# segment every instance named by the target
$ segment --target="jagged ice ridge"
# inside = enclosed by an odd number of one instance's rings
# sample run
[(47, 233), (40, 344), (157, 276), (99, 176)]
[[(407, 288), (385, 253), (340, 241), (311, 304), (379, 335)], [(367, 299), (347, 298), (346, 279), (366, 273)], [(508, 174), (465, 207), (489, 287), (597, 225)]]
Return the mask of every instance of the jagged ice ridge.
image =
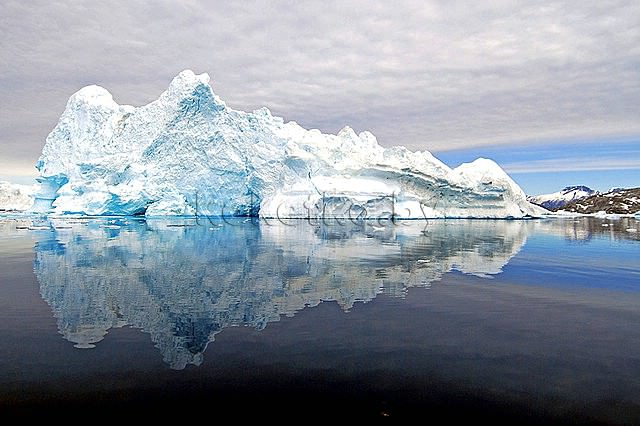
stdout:
[(407, 218), (458, 217), (515, 218), (545, 214), (543, 209), (530, 203), (521, 189), (494, 161), (481, 158), (452, 169), (426, 151), (413, 152), (401, 146), (384, 149), (368, 130), (357, 134), (349, 127), (344, 127), (337, 135), (325, 134), (276, 117), (266, 108), (247, 113), (229, 108), (211, 89), (208, 75), (185, 70), (175, 77), (166, 91), (155, 101), (140, 107), (117, 104), (107, 90), (95, 85), (84, 87), (71, 96), (58, 123), (49, 135), (36, 166), (40, 173), (40, 191), (35, 198), (32, 211), (61, 214), (165, 216), (169, 215), (260, 216), (266, 218), (346, 217), (355, 219), (389, 217)]

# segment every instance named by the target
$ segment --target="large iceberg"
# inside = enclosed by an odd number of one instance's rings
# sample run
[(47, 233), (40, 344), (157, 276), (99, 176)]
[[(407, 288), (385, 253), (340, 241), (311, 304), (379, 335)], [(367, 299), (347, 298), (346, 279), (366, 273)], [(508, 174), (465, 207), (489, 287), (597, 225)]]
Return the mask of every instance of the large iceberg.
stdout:
[(413, 152), (401, 146), (384, 149), (370, 132), (357, 133), (347, 126), (335, 135), (309, 130), (275, 116), (266, 108), (247, 113), (229, 108), (211, 89), (208, 75), (185, 70), (175, 77), (166, 91), (155, 101), (140, 107), (117, 104), (107, 90), (95, 85), (84, 87), (71, 96), (58, 123), (48, 136), (38, 163), (40, 189), (33, 206), (33, 211), (60, 214), (165, 216), (170, 215), (256, 216), (267, 218), (412, 218), (457, 217), (516, 218), (546, 214), (544, 210), (527, 201), (525, 193), (494, 161), (481, 158), (453, 169), (442, 163), (427, 151)]

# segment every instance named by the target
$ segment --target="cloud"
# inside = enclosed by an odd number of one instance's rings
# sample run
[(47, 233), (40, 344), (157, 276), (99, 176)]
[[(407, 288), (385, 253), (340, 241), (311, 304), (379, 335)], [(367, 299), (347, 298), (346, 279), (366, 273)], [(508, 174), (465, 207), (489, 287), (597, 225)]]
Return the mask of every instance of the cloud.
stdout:
[(0, 25), (0, 169), (13, 165), (30, 169), (70, 95), (86, 84), (101, 84), (121, 103), (141, 105), (152, 101), (167, 87), (172, 77), (185, 68), (212, 75), (212, 87), (233, 109), (250, 110), (266, 105), (276, 114), (306, 127), (334, 133), (345, 125), (373, 132), (383, 146), (402, 144), (412, 149), (443, 150), (511, 143), (519, 140), (640, 135), (640, 3), (627, 1), (533, 2), (416, 1), (392, 2), (326, 1), (322, 2), (284, 1), (214, 2), (188, 1), (36, 2), (3, 1)]
[(582, 157), (577, 157), (557, 159), (535, 160), (520, 162), (503, 163), (502, 166), (507, 173), (517, 173), (521, 174), (528, 173), (544, 173), (555, 172), (578, 171), (624, 170), (640, 170), (640, 158), (633, 158), (627, 159), (615, 157), (598, 157), (584, 156)]

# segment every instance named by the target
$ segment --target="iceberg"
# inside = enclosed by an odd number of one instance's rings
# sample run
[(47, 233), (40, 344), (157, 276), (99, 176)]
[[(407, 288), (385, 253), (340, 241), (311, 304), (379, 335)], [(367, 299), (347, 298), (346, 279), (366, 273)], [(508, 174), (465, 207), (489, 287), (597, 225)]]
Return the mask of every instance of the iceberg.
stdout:
[(370, 131), (356, 132), (347, 126), (334, 135), (306, 129), (294, 122), (275, 116), (266, 108), (246, 112), (232, 109), (211, 90), (209, 75), (185, 70), (177, 75), (157, 100), (140, 107), (118, 104), (106, 89), (93, 85), (82, 88), (71, 96), (58, 123), (48, 136), (37, 164), (40, 188), (32, 208), (34, 212), (56, 214), (173, 216), (247, 216), (269, 218), (349, 218), (353, 219), (386, 218), (516, 218), (545, 215), (547, 211), (529, 202), (521, 188), (492, 160), (481, 158), (452, 169), (426, 151), (411, 151), (402, 146), (383, 148)]
[(5, 181), (0, 181), (0, 211), (20, 212), (30, 209), (34, 201), (34, 194), (38, 189), (36, 184), (32, 185), (26, 185), (16, 184)]

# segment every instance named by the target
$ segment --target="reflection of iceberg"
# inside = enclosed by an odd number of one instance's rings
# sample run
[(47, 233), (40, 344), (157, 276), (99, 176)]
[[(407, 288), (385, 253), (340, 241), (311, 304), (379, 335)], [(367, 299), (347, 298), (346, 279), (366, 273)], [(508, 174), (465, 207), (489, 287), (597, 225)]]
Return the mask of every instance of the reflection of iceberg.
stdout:
[(217, 223), (175, 222), (121, 218), (108, 220), (50, 219), (54, 232), (39, 234), (34, 265), (43, 298), (52, 308), (62, 334), (79, 347), (90, 347), (101, 340), (110, 328), (127, 325), (147, 331), (171, 368), (180, 369), (189, 364), (200, 364), (207, 345), (223, 328), (240, 325), (261, 328), (285, 315), (291, 316), (301, 309), (327, 301), (335, 301), (347, 311), (356, 301), (368, 301), (383, 293), (401, 297), (410, 286), (427, 286), (450, 270), (479, 275), (496, 274), (520, 250), (535, 223), (531, 221), (407, 221), (394, 224), (353, 223), (261, 222), (234, 221)]

